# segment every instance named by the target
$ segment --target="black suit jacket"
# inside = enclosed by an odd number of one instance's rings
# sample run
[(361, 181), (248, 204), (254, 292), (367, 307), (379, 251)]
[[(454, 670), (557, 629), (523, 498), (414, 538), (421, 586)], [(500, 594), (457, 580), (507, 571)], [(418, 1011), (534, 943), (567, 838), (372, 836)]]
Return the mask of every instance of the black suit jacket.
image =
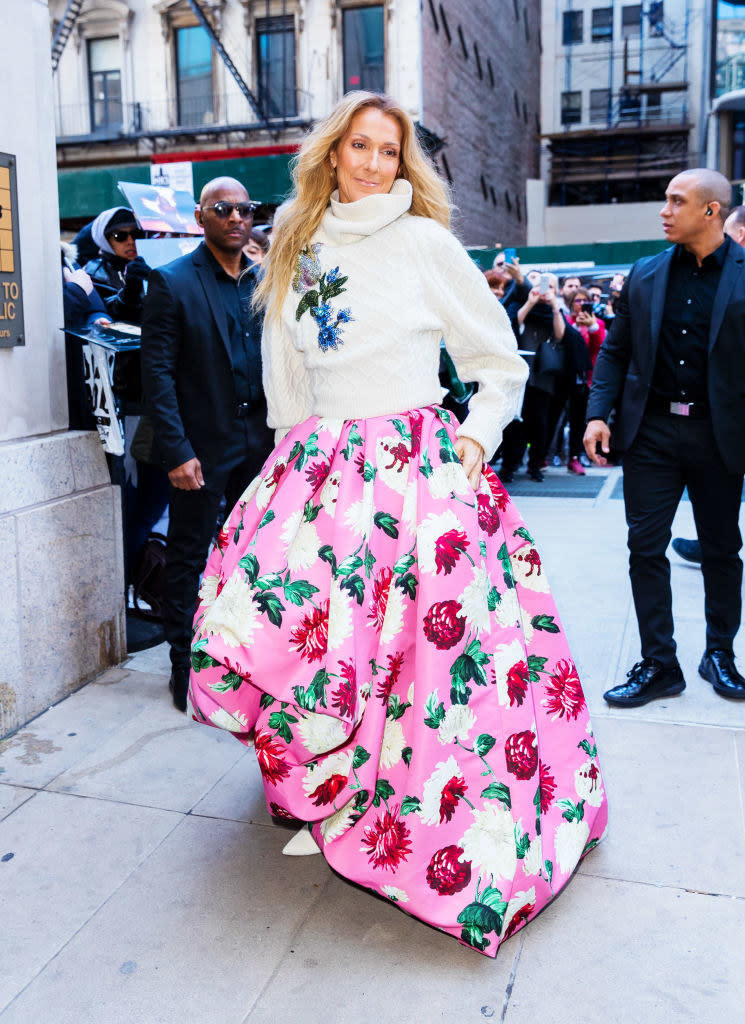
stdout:
[[(596, 361), (586, 418), (607, 420), (614, 406), (618, 413), (611, 442), (618, 451), (626, 451), (635, 438), (645, 411), (655, 366), (670, 266), (674, 250), (672, 246), (659, 255), (639, 260), (632, 268), (620, 297), (616, 316)], [(715, 298), (709, 334), (708, 395), (715, 438), (722, 457), (730, 472), (745, 472), (745, 250), (733, 243), (728, 248)]]
[[(165, 469), (169, 471), (196, 456), (207, 470), (219, 466), (231, 441), (235, 439), (235, 419), (236, 396), (227, 319), (212, 265), (204, 241), (192, 252), (150, 273), (142, 327), (142, 380), (148, 412), (153, 421), (158, 452)], [(256, 269), (247, 270), (255, 283)], [(260, 333), (259, 318), (255, 326)]]

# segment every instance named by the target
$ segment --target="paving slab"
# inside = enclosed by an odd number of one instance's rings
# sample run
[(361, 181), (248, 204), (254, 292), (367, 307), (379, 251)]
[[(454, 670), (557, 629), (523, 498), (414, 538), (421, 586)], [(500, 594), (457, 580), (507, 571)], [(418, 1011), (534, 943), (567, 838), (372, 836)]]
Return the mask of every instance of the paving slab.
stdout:
[(49, 788), (58, 791), (185, 812), (191, 809), (234, 764), (246, 752), (229, 733), (196, 725), (174, 709), (166, 689), (166, 698), (157, 700), (121, 726), (115, 734), (51, 782)]
[(267, 808), (260, 772), (255, 754), (252, 749), (246, 751), (202, 799), (193, 807), (192, 814), (234, 820), (244, 821), (255, 824), (271, 826), (275, 824)]
[[(0, 821), (12, 813), (35, 794), (36, 790), (22, 787), (0, 784)], [(1, 858), (7, 851), (0, 851)]]
[[(316, 903), (320, 902), (332, 873), (321, 857), (284, 858), (280, 851), (286, 836), (284, 830), (257, 828), (242, 823), (187, 817), (20, 995), (2, 1015), (2, 1024), (28, 1024), (32, 1020), (65, 1024), (240, 1024), (292, 945), (294, 935)], [(290, 1016), (282, 1009), (273, 1022), (309, 1020)], [(334, 965), (331, 975), (338, 986), (340, 976)]]
[(296, 1024), (364, 1024), (375, 1021), (403, 1024), (480, 1024), (489, 1019), (500, 1020), (514, 961), (520, 946), (519, 935), (507, 942), (494, 960), (460, 945), (456, 940), (411, 918), (394, 905), (353, 886), (334, 876), (294, 940), (287, 954), (245, 1020), (246, 1024), (279, 1024), (282, 1020)]
[(593, 724), (609, 799), (610, 815), (608, 833), (604, 842), (583, 861), (580, 873), (629, 881), (646, 881), (698, 892), (745, 897), (745, 825), (741, 814), (735, 731), (716, 728), (696, 728), (595, 716)]
[(504, 1024), (525, 1024), (531, 1020), (551, 1024), (645, 1024), (649, 1022), (711, 1024), (741, 1021), (745, 1002), (745, 974), (742, 969), (742, 938), (745, 925), (745, 900), (692, 894), (657, 886), (577, 876), (566, 891), (527, 927)]
[(135, 716), (157, 705), (173, 711), (170, 696), (161, 678), (143, 673), (133, 673), (120, 668), (112, 668), (78, 691), (43, 713), (22, 729), (0, 744), (0, 766), (4, 769), (1, 782), (42, 788), (97, 748)]
[[(133, 871), (178, 823), (178, 816), (167, 812), (40, 792), (0, 822), (0, 887), (3, 893), (2, 954), (0, 958), (0, 1010), (42, 970)], [(31, 1019), (50, 1020), (51, 1002), (46, 1011)]]

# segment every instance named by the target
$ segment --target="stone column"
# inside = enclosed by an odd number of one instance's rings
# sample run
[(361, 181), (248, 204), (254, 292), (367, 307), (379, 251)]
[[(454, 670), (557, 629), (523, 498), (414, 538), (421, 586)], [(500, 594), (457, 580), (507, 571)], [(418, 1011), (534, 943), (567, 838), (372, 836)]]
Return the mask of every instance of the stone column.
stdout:
[(0, 107), (0, 152), (14, 155), (17, 172), (17, 209), (24, 317), (23, 345), (0, 349), (0, 567), (5, 588), (0, 607), (0, 738), (125, 656), (122, 537), (119, 490), (111, 485), (103, 451), (95, 434), (68, 431), (63, 325), (49, 9), (46, 0), (3, 0), (3, 101)]

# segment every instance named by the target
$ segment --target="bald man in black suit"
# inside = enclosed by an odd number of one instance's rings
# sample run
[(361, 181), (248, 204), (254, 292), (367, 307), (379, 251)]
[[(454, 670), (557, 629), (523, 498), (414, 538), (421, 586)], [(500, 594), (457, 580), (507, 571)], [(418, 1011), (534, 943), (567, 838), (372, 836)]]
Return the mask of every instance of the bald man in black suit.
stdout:
[(637, 261), (626, 280), (613, 325), (597, 359), (587, 411), (586, 453), (597, 464), (605, 466), (610, 449), (609, 414), (616, 407), (618, 415), (613, 434), (614, 449), (623, 452), (624, 486), (632, 590), (640, 633), (642, 659), (629, 671), (626, 681), (606, 691), (605, 699), (611, 706), (630, 707), (679, 694), (686, 688), (674, 641), (669, 562), (666, 556), (673, 519), (684, 489), (688, 489), (701, 547), (705, 592), (706, 646), (698, 671), (722, 697), (745, 699), (745, 679), (736, 669), (732, 645), (741, 620), (742, 563), (739, 554), (742, 542), (738, 523), (745, 462), (745, 251), (723, 232), (732, 189), (725, 176), (704, 168), (679, 173), (669, 184), (661, 214), (665, 235), (673, 246), (657, 256)]

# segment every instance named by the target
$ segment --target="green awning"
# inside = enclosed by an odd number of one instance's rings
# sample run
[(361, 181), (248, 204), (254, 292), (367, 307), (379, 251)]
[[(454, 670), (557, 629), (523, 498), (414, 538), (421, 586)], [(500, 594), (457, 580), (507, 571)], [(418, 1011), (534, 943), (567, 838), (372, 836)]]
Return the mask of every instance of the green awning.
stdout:
[[(58, 169), (60, 220), (87, 218), (92, 219), (105, 209), (124, 204), (125, 200), (117, 186), (118, 181), (150, 184), (150, 163), (67, 169)], [(206, 182), (216, 177), (231, 176), (244, 183), (252, 199), (271, 204), (281, 203), (292, 187), (288, 164), (292, 154), (277, 154), (268, 156), (246, 157), (196, 162), (193, 166), (194, 190), (197, 197)]]

